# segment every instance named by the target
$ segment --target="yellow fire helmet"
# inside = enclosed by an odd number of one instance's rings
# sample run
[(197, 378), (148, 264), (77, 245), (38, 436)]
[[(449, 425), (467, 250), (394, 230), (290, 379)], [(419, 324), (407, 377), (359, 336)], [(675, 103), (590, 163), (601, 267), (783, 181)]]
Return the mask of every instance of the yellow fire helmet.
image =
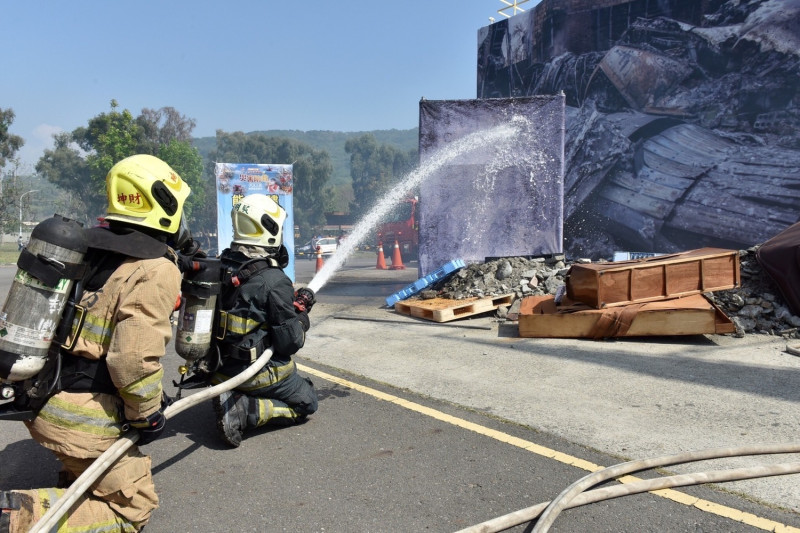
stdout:
[(264, 247), (279, 247), (282, 243), (282, 227), (287, 215), (286, 211), (275, 201), (267, 195), (259, 194), (253, 194), (244, 197), (240, 202), (234, 205), (231, 214), (234, 235), (232, 243), (246, 244)]
[(106, 184), (108, 199), (108, 213), (105, 220), (114, 220), (157, 230), (171, 235), (176, 233), (181, 226), (184, 202), (191, 192), (190, 188), (168, 164), (155, 156), (144, 154), (139, 154), (125, 158), (114, 165), (106, 176)]

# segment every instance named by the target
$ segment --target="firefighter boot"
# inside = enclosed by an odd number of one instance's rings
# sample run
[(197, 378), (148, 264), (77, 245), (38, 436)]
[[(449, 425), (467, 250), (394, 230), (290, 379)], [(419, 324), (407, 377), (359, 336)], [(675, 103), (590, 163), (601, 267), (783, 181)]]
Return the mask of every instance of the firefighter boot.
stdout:
[[(16, 519), (17, 526), (24, 524), (31, 524), (33, 502), (30, 496), (10, 491), (0, 491), (0, 533), (8, 533), (10, 530), (11, 511), (16, 511), (18, 515)], [(18, 526), (14, 529), (20, 529)]]
[(248, 416), (250, 409), (250, 399), (245, 395), (241, 393), (233, 391), (227, 391), (212, 400), (217, 418), (217, 427), (224, 441), (233, 447), (238, 447), (241, 443), (244, 431), (248, 425)]

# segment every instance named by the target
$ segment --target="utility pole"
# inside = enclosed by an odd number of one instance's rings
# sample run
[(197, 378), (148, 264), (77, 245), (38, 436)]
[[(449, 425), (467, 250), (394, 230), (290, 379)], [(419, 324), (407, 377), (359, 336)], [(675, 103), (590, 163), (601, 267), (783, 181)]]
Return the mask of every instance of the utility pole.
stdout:
[[(11, 201), (8, 206), (3, 206), (2, 210), (0, 210), (0, 245), (4, 243), (6, 215), (6, 210), (13, 207), (13, 201)], [(6, 192), (9, 194), (16, 194), (16, 177), (20, 162), (19, 158), (8, 160), (13, 164), (12, 171), (12, 179), (11, 190)], [(5, 176), (0, 176), (0, 198), (6, 198), (3, 192), (4, 184), (7, 180), (8, 174), (4, 172)], [(13, 220), (11, 213), (9, 211), (8, 221)]]
[[(0, 213), (0, 245), (4, 244), (5, 229), (4, 224), (4, 219), (3, 215), (6, 213), (4, 208)], [(0, 176), (0, 198), (6, 198), (3, 195), (3, 176)]]
[(22, 236), (22, 211), (23, 203), (22, 201), (24, 196), (25, 196), (32, 193), (39, 192), (39, 190), (30, 190), (20, 195), (19, 204), (19, 238), (23, 237)]

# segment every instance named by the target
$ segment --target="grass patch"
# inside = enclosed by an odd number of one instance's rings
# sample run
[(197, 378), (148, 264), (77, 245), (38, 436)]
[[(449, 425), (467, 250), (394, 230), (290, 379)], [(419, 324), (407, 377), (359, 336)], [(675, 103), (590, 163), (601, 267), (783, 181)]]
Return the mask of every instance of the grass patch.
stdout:
[(16, 242), (8, 242), (6, 243), (0, 244), (0, 265), (16, 264), (19, 254), (18, 248)]

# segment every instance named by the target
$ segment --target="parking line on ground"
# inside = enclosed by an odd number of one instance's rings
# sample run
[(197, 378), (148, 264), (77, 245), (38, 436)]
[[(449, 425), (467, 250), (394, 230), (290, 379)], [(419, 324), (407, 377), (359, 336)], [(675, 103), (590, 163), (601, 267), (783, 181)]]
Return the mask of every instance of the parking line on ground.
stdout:
[[(399, 397), (299, 364), (297, 364), (297, 369), (328, 381), (338, 384), (430, 417), (531, 452), (541, 456), (591, 472), (599, 471), (605, 468), (587, 461), (537, 444), (445, 413)], [(694, 497), (673, 489), (662, 489), (650, 493), (683, 505), (692, 506), (702, 511), (719, 516), (767, 531), (791, 533), (800, 533), (800, 529), (706, 500)], [(632, 483), (642, 480), (638, 477), (627, 475), (616, 479), (622, 483)]]

